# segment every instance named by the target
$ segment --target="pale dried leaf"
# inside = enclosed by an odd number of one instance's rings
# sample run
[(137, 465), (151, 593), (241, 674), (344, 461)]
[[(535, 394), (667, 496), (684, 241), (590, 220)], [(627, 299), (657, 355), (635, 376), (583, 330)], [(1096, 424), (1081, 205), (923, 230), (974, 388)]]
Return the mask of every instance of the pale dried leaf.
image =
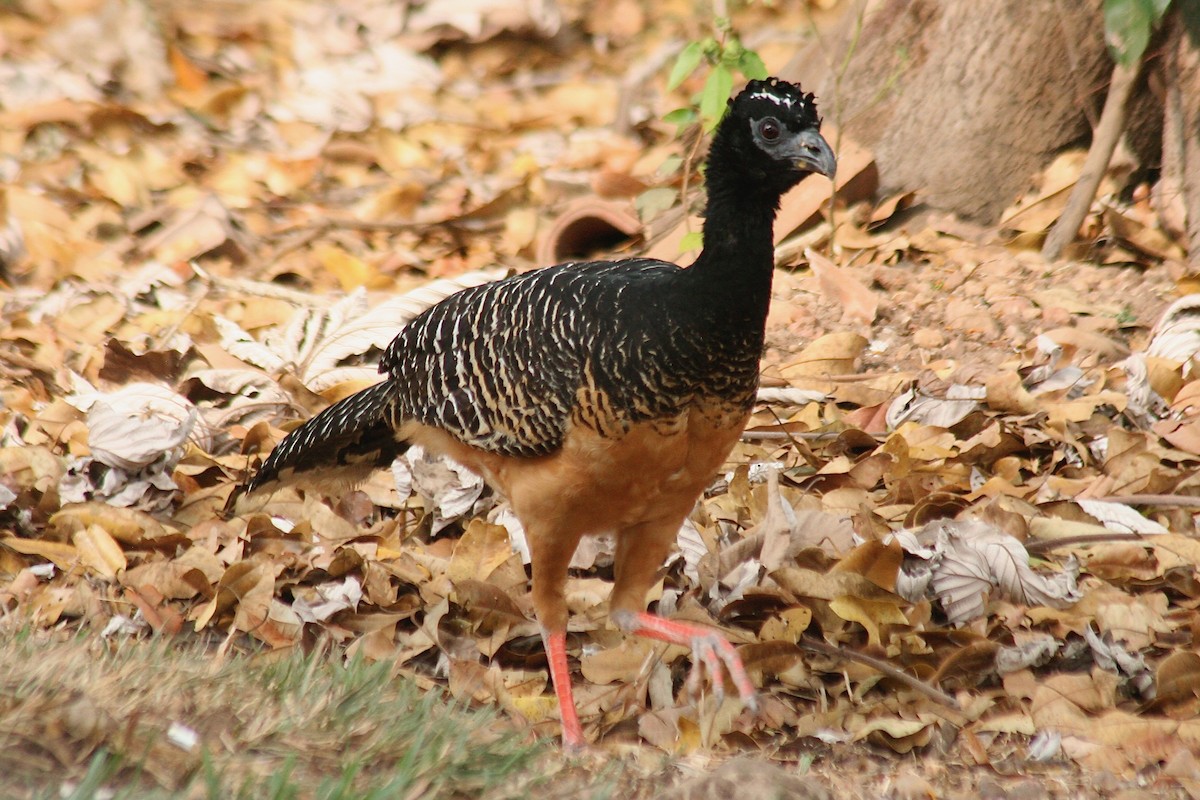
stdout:
[[(407, 88), (414, 86), (435, 87), (443, 82), (442, 72), (433, 60), (413, 52), (396, 41), (360, 39), (342, 43), (329, 34), (338, 27), (338, 17), (333, 16), (324, 23), (294, 30), (295, 59), (303, 68), (289, 73), (286, 89), (268, 111), (272, 117), (283, 122), (304, 121), (326, 130), (365, 131), (377, 118), (372, 100), (375, 95), (384, 94), (403, 99)], [(427, 115), (430, 111), (421, 104), (398, 102), (402, 110)], [(361, 30), (371, 31), (376, 25), (364, 25)]]
[(189, 378), (216, 392), (262, 403), (287, 403), (290, 399), (279, 387), (277, 383), (262, 373), (254, 370), (236, 369), (200, 369), (188, 373)]
[(190, 261), (218, 248), (230, 241), (236, 241), (238, 235), (228, 208), (215, 196), (206, 194), (190, 207), (173, 210), (160, 228), (144, 239), (140, 246), (147, 252), (153, 253), (158, 260), (163, 262)]
[(906, 422), (915, 422), (919, 424), (947, 428), (953, 426), (975, 410), (986, 396), (986, 388), (954, 384), (948, 388), (944, 399), (918, 393), (917, 387), (912, 387), (896, 397), (889, 405), (885, 418), (889, 430), (894, 430)]
[(1041, 730), (1031, 739), (1027, 748), (1027, 757), (1034, 762), (1052, 762), (1061, 758), (1062, 750), (1062, 736), (1059, 732)]
[(685, 519), (683, 524), (677, 536), (677, 543), (681, 551), (684, 562), (684, 572), (690, 579), (699, 583), (700, 579), (699, 567), (701, 562), (709, 553), (708, 546), (702, 534), (690, 519)]
[(1144, 699), (1153, 699), (1155, 688), (1154, 676), (1141, 653), (1131, 653), (1118, 641), (1114, 641), (1110, 634), (1105, 634), (1102, 639), (1089, 624), (1084, 631), (1084, 636), (1098, 666), (1103, 669), (1123, 675), (1131, 681)]
[[(988, 555), (979, 549), (971, 547), (962, 548), (950, 547), (942, 550), (939, 561), (931, 577), (930, 587), (933, 596), (939, 601), (950, 624), (960, 624), (984, 616), (987, 604), (997, 579), (988, 561)], [(1005, 556), (1004, 547), (996, 548)]]
[(1120, 532), (1147, 534), (1165, 534), (1169, 532), (1164, 526), (1143, 516), (1140, 512), (1126, 504), (1098, 499), (1077, 498), (1076, 502), (1088, 515), (1096, 519), (1107, 529)]
[(562, 25), (562, 14), (555, 0), (460, 0), (454, 3), (425, 3), (417, 6), (408, 14), (406, 31), (434, 37), (433, 41), (451, 41), (463, 39), (474, 42), (484, 41), (504, 32), (519, 33), (533, 33), (545, 37), (553, 37)]
[[(1020, 542), (1005, 532), (979, 519), (949, 520), (941, 519), (928, 524), (917, 532), (895, 537), (910, 555), (929, 562), (931, 569), (929, 591), (942, 603), (950, 622), (960, 624), (983, 615), (992, 592), (1013, 602), (1062, 608), (1077, 601), (1080, 595), (1076, 587), (1077, 565), (1072, 556), (1061, 572), (1049, 575), (1033, 571), (1029, 566), (1027, 552)], [(906, 568), (903, 581), (898, 580), (897, 590), (909, 598), (920, 584)], [(934, 546), (921, 545), (921, 541), (932, 541)]]
[(282, 329), (270, 332), (260, 344), (237, 325), (218, 316), (214, 318), (222, 337), (222, 346), (234, 356), (271, 372), (293, 369), (311, 390), (319, 391), (348, 380), (369, 379), (378, 374), (374, 365), (344, 365), (345, 361), (382, 353), (405, 325), (424, 310), (462, 289), (485, 284), (503, 278), (505, 273), (499, 270), (477, 270), (449, 279), (442, 279), (368, 308), (366, 289), (359, 287), (326, 309), (300, 308)]
[(1085, 380), (1083, 370), (1075, 366), (1066, 366), (1051, 372), (1039, 380), (1035, 381), (1027, 379), (1026, 384), (1031, 394), (1035, 396), (1052, 392), (1071, 390), (1080, 393), (1091, 385), (1094, 381)]
[(1150, 381), (1149, 367), (1144, 353), (1134, 353), (1119, 363), (1126, 376), (1125, 392), (1128, 398), (1128, 412), (1144, 422), (1148, 422), (1161, 419), (1169, 405), (1154, 389)]
[[(531, 564), (531, 558), (528, 542), (523, 525), (508, 503), (504, 501), (499, 503), (488, 512), (487, 521), (493, 524), (503, 526), (507, 531), (512, 550), (520, 556), (524, 565)], [(407, 471), (407, 466), (403, 460), (397, 459), (393, 466), (394, 470), (403, 468)]]
[(213, 391), (229, 396), (228, 400), (217, 406), (205, 405), (200, 408), (203, 422), (210, 430), (227, 431), (232, 425), (239, 424), (248, 427), (261, 420), (274, 420), (292, 405), (292, 399), (271, 377), (257, 370), (241, 369), (209, 369), (192, 372), (188, 378)]
[(813, 341), (797, 356), (781, 369), (784, 377), (790, 379), (801, 376), (824, 377), (853, 373), (855, 363), (869, 342), (865, 338), (855, 333), (843, 331), (824, 335)]
[(1187, 363), (1200, 352), (1200, 294), (1189, 294), (1173, 302), (1163, 313), (1151, 332), (1151, 338), (1145, 355), (1159, 357), (1182, 363)]
[(151, 630), (149, 625), (139, 612), (132, 618), (118, 614), (111, 617), (99, 634), (102, 639), (108, 639), (115, 636), (130, 637), (143, 635)]
[(357, 577), (347, 576), (340, 582), (331, 582), (305, 587), (298, 587), (292, 590), (296, 596), (291, 605), (291, 609), (301, 621), (312, 623), (325, 621), (340, 611), (357, 608), (363, 597), (362, 586)]
[(281, 373), (289, 363), (267, 344), (261, 343), (235, 323), (219, 315), (213, 315), (212, 320), (221, 338), (220, 343), (221, 347), (234, 357), (252, 365), (257, 366), (270, 373)]
[(779, 474), (782, 464), (767, 472), (767, 504), (766, 513), (757, 530), (746, 534), (761, 533), (762, 545), (759, 554), (760, 563), (767, 572), (771, 572), (782, 566), (792, 550), (792, 539), (797, 526), (796, 514), (790, 505), (783, 500), (779, 490)]
[(569, 564), (569, 569), (588, 570), (598, 566), (611, 564), (615, 553), (615, 537), (608, 534), (586, 536), (581, 540), (574, 553)]
[(1033, 667), (1043, 666), (1059, 651), (1059, 642), (1051, 636), (1042, 634), (1030, 636), (1017, 644), (1001, 646), (995, 656), (995, 664), (997, 672), (1002, 675)]
[(430, 456), (422, 447), (410, 447), (400, 459), (407, 463), (412, 479), (413, 490), (431, 500), (430, 509), (434, 512), (433, 531), (435, 533), (471, 511), (484, 491), (485, 485), (483, 479), (462, 465), (448, 458)]
[[(203, 437), (203, 429), (198, 429), (199, 411), (189, 400), (161, 385), (146, 383), (131, 383), (116, 391), (96, 398), (88, 411), (89, 445), (96, 460), (116, 468), (135, 471), (156, 461), (180, 447), (195, 434)], [(207, 446), (201, 439), (200, 446)]]

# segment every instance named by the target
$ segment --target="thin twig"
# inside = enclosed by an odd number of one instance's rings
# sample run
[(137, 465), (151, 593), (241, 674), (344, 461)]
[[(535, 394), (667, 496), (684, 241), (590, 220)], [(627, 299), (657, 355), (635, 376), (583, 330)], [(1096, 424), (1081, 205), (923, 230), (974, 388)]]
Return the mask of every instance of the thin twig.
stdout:
[[(314, 226), (309, 229), (297, 231), (297, 235), (291, 236), (289, 240), (282, 244), (270, 254), (270, 261), (277, 263), (287, 256), (306, 247), (330, 232), (328, 226)], [(267, 239), (277, 239), (283, 237), (272, 235)]]
[(833, 439), (840, 435), (838, 432), (798, 432), (794, 433), (783, 431), (744, 431), (741, 437), (742, 441), (761, 441), (792, 440), (799, 439), (809, 441), (819, 441)]
[(1094, 501), (1110, 502), (1131, 505), (1189, 508), (1200, 508), (1200, 496), (1188, 496), (1164, 494), (1133, 494), (1131, 495), (1118, 495), (1090, 498)]
[(1026, 552), (1034, 553), (1078, 545), (1085, 545), (1119, 541), (1128, 541), (1151, 542), (1154, 534), (1127, 533), (1114, 531), (1110, 533), (1084, 534), (1053, 539), (1040, 540), (1025, 543)]
[(334, 230), (352, 230), (368, 232), (380, 232), (391, 233), (404, 232), (443, 225), (450, 225), (456, 223), (432, 221), (423, 222), (411, 221), (372, 221), (349, 218), (324, 218), (294, 225), (271, 232), (267, 238), (280, 238), (285, 236), (315, 232), (319, 235)]
[(828, 656), (856, 662), (876, 670), (906, 685), (939, 703), (956, 710), (962, 710), (956, 699), (943, 691), (920, 680), (894, 667), (890, 663), (854, 650), (834, 646), (810, 636), (803, 636), (798, 643), (803, 648)]
[(301, 306), (319, 306), (327, 304), (328, 298), (315, 295), (311, 293), (293, 289), (273, 283), (257, 281), (241, 278), (228, 278), (210, 274), (193, 261), (190, 265), (199, 278), (213, 287), (234, 295), (245, 295), (277, 299)]

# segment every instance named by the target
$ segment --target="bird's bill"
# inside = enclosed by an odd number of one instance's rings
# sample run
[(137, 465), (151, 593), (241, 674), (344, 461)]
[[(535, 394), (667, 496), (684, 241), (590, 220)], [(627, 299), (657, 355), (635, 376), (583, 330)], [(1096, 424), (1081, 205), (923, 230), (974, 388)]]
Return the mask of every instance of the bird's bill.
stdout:
[(800, 133), (794, 140), (795, 152), (793, 156), (795, 164), (799, 167), (822, 175), (833, 181), (836, 172), (837, 162), (836, 157), (832, 149), (820, 133), (814, 130), (810, 130)]

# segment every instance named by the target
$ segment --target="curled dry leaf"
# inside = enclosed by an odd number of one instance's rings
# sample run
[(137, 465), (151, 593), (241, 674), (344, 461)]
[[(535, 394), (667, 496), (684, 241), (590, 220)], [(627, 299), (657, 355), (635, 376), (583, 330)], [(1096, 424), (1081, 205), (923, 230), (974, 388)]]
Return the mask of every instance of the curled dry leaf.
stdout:
[(1183, 651), (1170, 654), (1160, 662), (1155, 673), (1155, 697), (1161, 701), (1193, 701), (1200, 697), (1200, 654), (1188, 651)]
[(363, 597), (362, 586), (355, 576), (347, 576), (340, 582), (331, 582), (311, 587), (298, 587), (292, 591), (296, 596), (290, 607), (301, 622), (313, 623), (323, 621), (342, 611), (356, 608)]
[(888, 430), (894, 430), (906, 422), (913, 422), (924, 425), (946, 428), (952, 427), (978, 408), (980, 401), (986, 399), (986, 388), (954, 384), (947, 389), (944, 399), (921, 394), (915, 385), (896, 397), (887, 407), (886, 420)]
[(134, 472), (176, 451), (191, 438), (198, 437), (198, 445), (206, 448), (205, 431), (198, 424), (200, 416), (198, 409), (187, 399), (163, 386), (149, 383), (132, 383), (113, 392), (79, 399), (88, 412), (89, 444), (95, 459), (111, 467)]
[(899, 531), (894, 535), (908, 555), (927, 563), (929, 572), (928, 584), (912, 580), (898, 581), (897, 590), (907, 599), (915, 602), (921, 598), (916, 591), (922, 588), (942, 605), (950, 622), (959, 625), (984, 615), (988, 601), (994, 593), (1013, 602), (1062, 608), (1075, 602), (1081, 597), (1076, 584), (1078, 566), (1072, 557), (1059, 573), (1048, 575), (1030, 569), (1028, 553), (1020, 542), (1003, 531), (981, 520), (937, 520), (916, 531)]
[(1018, 374), (1012, 372), (1003, 372), (990, 376), (986, 381), (986, 400), (989, 407), (997, 411), (1023, 415), (1032, 414), (1039, 410), (1038, 402), (1027, 390)]
[(314, 392), (351, 380), (378, 380), (378, 372), (373, 364), (345, 366), (344, 362), (383, 352), (402, 327), (425, 309), (457, 291), (497, 280), (506, 274), (499, 270), (478, 270), (455, 277), (438, 280), (405, 294), (391, 297), (371, 308), (364, 288), (359, 287), (327, 308), (300, 308), (283, 328), (269, 331), (261, 343), (231, 320), (218, 316), (213, 317), (222, 338), (221, 345), (232, 355), (272, 373), (291, 369)]
[(238, 252), (238, 260), (244, 260), (246, 249), (241, 241), (241, 235), (228, 207), (215, 196), (207, 193), (190, 207), (166, 210), (159, 227), (141, 242), (141, 247), (145, 252), (153, 254), (160, 261), (166, 263), (190, 261), (230, 243)]
[(1150, 339), (1145, 355), (1167, 359), (1182, 364), (1189, 364), (1194, 357), (1200, 354), (1200, 294), (1191, 294), (1180, 298), (1166, 308), (1152, 330)]
[(116, 579), (128, 566), (120, 546), (107, 531), (97, 525), (90, 525), (75, 532), (72, 539), (82, 564), (94, 574), (103, 579), (111, 581)]
[[(421, 447), (411, 447), (393, 468), (397, 478), (398, 488), (409, 484), (414, 492), (430, 499), (430, 510), (434, 513), (433, 532), (437, 532), (459, 519), (472, 510), (486, 488), (482, 478), (451, 459), (429, 456)], [(407, 477), (404, 469), (403, 465), (407, 465)]]
[(821, 402), (827, 399), (828, 395), (823, 392), (790, 387), (788, 388), (759, 388), (757, 397), (758, 403), (799, 406)]
[(448, 6), (436, 3), (425, 3), (417, 6), (406, 14), (405, 33), (431, 44), (462, 40), (473, 42), (481, 42), (506, 32), (520, 34), (534, 34), (544, 37), (554, 37), (562, 23), (562, 13), (555, 0), (524, 0), (520, 2), (509, 0), (468, 0)]
[(116, 540), (127, 545), (143, 545), (148, 544), (169, 545), (186, 543), (187, 538), (175, 530), (169, 529), (151, 515), (134, 509), (122, 508), (99, 502), (88, 502), (65, 506), (50, 518), (47, 529), (52, 537), (64, 540), (81, 530), (94, 525), (102, 528)]
[(1051, 636), (1042, 634), (1027, 636), (1024, 641), (1012, 646), (1003, 646), (996, 651), (994, 660), (997, 672), (1002, 675), (1044, 665), (1059, 651), (1060, 644)]
[(1089, 625), (1084, 631), (1084, 635), (1097, 665), (1102, 669), (1119, 674), (1130, 680), (1144, 699), (1154, 698), (1155, 683), (1154, 678), (1142, 655), (1138, 653), (1132, 653), (1106, 633), (1102, 638)]

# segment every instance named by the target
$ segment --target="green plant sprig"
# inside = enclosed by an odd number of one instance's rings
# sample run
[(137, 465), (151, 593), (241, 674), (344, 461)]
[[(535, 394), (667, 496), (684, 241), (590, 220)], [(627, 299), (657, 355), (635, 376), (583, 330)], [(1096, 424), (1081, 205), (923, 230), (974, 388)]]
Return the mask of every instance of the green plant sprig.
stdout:
[(735, 78), (735, 73), (739, 73), (747, 79), (763, 79), (768, 76), (764, 62), (756, 52), (746, 48), (734, 32), (728, 18), (719, 17), (714, 20), (715, 35), (688, 43), (676, 59), (668, 80), (668, 90), (675, 90), (705, 62), (711, 67), (702, 89), (693, 99), (693, 105), (670, 112), (663, 119), (682, 128), (699, 121), (706, 133), (712, 131), (724, 115)]

